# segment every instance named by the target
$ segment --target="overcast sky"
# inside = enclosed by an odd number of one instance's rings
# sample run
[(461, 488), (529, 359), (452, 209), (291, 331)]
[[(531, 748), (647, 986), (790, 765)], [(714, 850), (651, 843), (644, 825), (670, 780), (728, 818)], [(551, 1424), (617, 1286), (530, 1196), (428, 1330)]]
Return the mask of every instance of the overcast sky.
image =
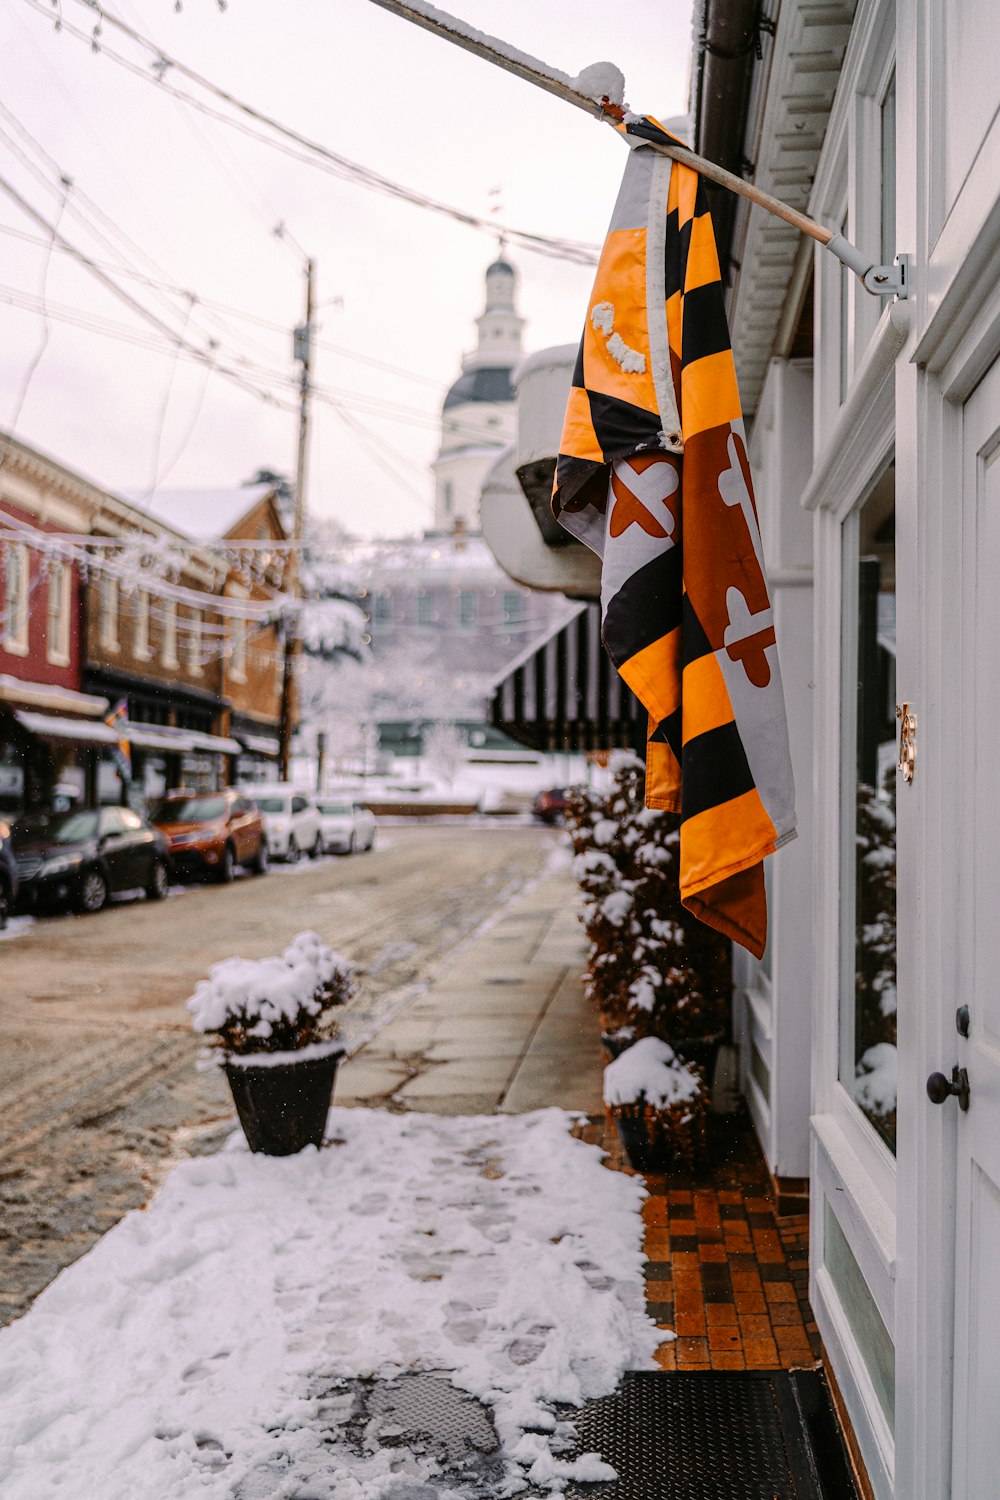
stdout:
[[(141, 77), (68, 33), (70, 22), (91, 32), (96, 13), (80, 0), (60, 0), (65, 29), (55, 31), (59, 0), (0, 0), (0, 176), (93, 258), (112, 265), (120, 286), (200, 347), (216, 338), (219, 358), (292, 375), (290, 328), (302, 317), (302, 257), (272, 232), (280, 220), (317, 262), (321, 328), (315, 381), (345, 403), (353, 429), (332, 405), (315, 402), (309, 504), (361, 535), (419, 531), (431, 517), (429, 462), (435, 453), (441, 399), (474, 339), (486, 268), (497, 248), (487, 235), (321, 172), (203, 116), (150, 82), (149, 56), (106, 25), (100, 43), (139, 65)], [(110, 10), (207, 78), (345, 156), (431, 196), (488, 218), (500, 187), (503, 219), (520, 229), (600, 243), (617, 191), (626, 149), (610, 128), (363, 0), (230, 0), (224, 12), (210, 0), (119, 0)], [(0, 425), (101, 484), (126, 490), (236, 485), (261, 466), (293, 471), (297, 421), (192, 362), (107, 335), (107, 325), (144, 341), (158, 336), (69, 257), (6, 232), (44, 238), (45, 232), (0, 190)], [(632, 107), (666, 117), (687, 108), (691, 0), (455, 0), (462, 19), (571, 74), (600, 59), (619, 63)], [(578, 338), (593, 271), (513, 247), (527, 350)], [(195, 308), (126, 274), (128, 268), (190, 290), (206, 301)], [(109, 217), (114, 251), (93, 236), (94, 205)], [(242, 364), (248, 377), (291, 402), (293, 391)], [(46, 322), (9, 299), (38, 301), (43, 291), (52, 317)], [(280, 326), (273, 331), (210, 306), (212, 301)], [(102, 332), (62, 321), (66, 314), (97, 319)], [(60, 208), (59, 172), (74, 183)]]

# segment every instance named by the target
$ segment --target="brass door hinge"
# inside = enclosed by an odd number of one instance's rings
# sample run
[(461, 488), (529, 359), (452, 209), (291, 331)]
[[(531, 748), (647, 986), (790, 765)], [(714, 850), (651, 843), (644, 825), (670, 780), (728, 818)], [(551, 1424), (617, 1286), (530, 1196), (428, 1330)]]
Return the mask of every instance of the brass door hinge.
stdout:
[(900, 723), (899, 749), (897, 769), (906, 783), (912, 783), (915, 775), (917, 718), (911, 711), (909, 702), (896, 705), (896, 716)]

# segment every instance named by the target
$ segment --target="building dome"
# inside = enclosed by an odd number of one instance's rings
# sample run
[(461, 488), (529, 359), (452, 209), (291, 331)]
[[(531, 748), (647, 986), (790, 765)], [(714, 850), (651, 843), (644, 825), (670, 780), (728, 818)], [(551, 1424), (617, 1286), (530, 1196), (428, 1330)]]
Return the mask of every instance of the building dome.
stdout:
[(478, 367), (465, 371), (450, 387), (444, 399), (443, 410), (467, 403), (482, 403), (513, 402), (514, 390), (511, 377), (513, 371), (508, 367)]

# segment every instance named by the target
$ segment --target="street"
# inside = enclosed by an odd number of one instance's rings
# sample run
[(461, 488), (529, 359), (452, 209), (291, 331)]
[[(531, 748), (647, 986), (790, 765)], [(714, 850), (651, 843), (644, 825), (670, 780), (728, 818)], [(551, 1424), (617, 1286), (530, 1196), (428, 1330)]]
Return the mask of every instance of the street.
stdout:
[(551, 832), (532, 827), (414, 826), (383, 829), (375, 853), (276, 870), (264, 879), (244, 878), (227, 887), (188, 887), (161, 903), (123, 901), (93, 917), (46, 917), (0, 946), (0, 1237), (5, 1270), (0, 1291), (0, 1324), (17, 1316), (62, 1267), (77, 1259), (128, 1210), (146, 1204), (170, 1167), (186, 1157), (215, 1151), (233, 1127), (234, 1114), (224, 1078), (195, 1068), (201, 1041), (191, 1033), (183, 1003), (212, 964), (235, 954), (252, 959), (281, 951), (298, 931), (309, 928), (360, 965), (358, 992), (351, 1009), (360, 1029), (384, 1016), (472, 931), (544, 868), (555, 841)]

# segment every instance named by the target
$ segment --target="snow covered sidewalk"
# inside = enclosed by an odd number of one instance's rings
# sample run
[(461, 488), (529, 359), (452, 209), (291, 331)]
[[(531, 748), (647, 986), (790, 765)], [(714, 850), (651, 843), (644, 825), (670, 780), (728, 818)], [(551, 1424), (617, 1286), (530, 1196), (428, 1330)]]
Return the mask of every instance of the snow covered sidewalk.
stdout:
[[(353, 1109), (331, 1111), (328, 1146), (283, 1160), (253, 1156), (235, 1139), (224, 1153), (177, 1167), (148, 1211), (131, 1213), (86, 1256), (60, 1275), (25, 1317), (0, 1334), (0, 1470), (4, 1500), (75, 1496), (106, 1500), (266, 1500), (460, 1500), (489, 1495), (543, 1495), (570, 1481), (613, 1477), (594, 1455), (567, 1462), (573, 1436), (555, 1406), (613, 1392), (624, 1369), (649, 1368), (663, 1335), (644, 1314), (641, 1181), (603, 1168), (599, 1150), (570, 1136), (571, 1117), (553, 1108), (525, 1115), (457, 1118)], [(407, 1438), (390, 1400), (363, 1404), (371, 1377), (398, 1391), (414, 1371), (438, 1372), (448, 1390), (479, 1398), (496, 1431), (479, 1444), (493, 1468), (488, 1488), (474, 1468), (457, 1476), (433, 1445)]]

